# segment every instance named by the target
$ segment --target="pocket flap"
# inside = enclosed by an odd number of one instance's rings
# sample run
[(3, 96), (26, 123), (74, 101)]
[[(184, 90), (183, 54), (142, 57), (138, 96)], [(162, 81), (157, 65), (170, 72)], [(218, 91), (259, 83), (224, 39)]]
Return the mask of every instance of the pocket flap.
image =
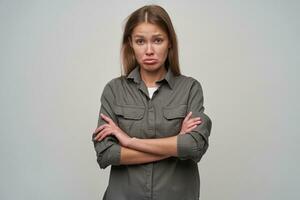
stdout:
[(124, 118), (131, 119), (142, 119), (142, 118), (144, 114), (145, 108), (144, 106), (128, 105), (115, 105), (114, 108), (113, 108), (116, 115), (120, 115), (124, 117)]
[(163, 111), (164, 117), (168, 119), (183, 118), (186, 116), (187, 105), (183, 104), (182, 105), (174, 106), (169, 106), (163, 107)]

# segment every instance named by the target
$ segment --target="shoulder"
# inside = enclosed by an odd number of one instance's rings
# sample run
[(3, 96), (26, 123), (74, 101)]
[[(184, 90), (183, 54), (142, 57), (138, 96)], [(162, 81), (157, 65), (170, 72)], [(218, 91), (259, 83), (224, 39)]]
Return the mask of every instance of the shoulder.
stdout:
[(122, 84), (125, 79), (125, 77), (123, 76), (120, 76), (113, 78), (106, 83), (104, 88), (110, 87), (111, 88), (115, 88), (117, 86)]
[(119, 76), (114, 78), (113, 78), (107, 82), (104, 86), (103, 91), (104, 94), (109, 93), (115, 93), (115, 91), (122, 87), (122, 84), (123, 86), (126, 80), (126, 77), (124, 76)]
[(177, 75), (176, 79), (179, 85), (186, 85), (186, 87), (191, 88), (199, 89), (202, 90), (202, 87), (200, 81), (193, 77), (189, 76), (187, 76), (182, 74), (178, 76)]

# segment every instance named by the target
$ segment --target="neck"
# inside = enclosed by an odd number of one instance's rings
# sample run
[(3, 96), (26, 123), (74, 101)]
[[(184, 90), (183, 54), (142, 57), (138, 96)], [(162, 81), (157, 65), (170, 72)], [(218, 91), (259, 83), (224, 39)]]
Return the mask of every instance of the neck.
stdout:
[(157, 86), (156, 81), (161, 80), (163, 78), (167, 71), (164, 66), (163, 66), (158, 69), (159, 70), (151, 71), (147, 71), (141, 68), (140, 67), (140, 72), (142, 80), (143, 80), (147, 87), (153, 87)]

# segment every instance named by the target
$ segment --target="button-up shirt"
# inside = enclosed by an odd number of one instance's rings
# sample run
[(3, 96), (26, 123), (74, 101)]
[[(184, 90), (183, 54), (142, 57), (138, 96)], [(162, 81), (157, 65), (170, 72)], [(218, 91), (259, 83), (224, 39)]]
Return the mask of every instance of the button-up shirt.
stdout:
[[(182, 75), (175, 76), (169, 68), (163, 78), (157, 82), (159, 87), (150, 98), (145, 84), (140, 75), (140, 67), (136, 66), (127, 76), (121, 76), (113, 79), (105, 85), (101, 98), (101, 105), (100, 112), (108, 116), (125, 132), (131, 137), (141, 138), (141, 139), (170, 137), (177, 135), (177, 156), (167, 158), (162, 160), (141, 164), (124, 165), (120, 164), (120, 152), (121, 146), (115, 136), (111, 135), (106, 137), (101, 141), (93, 141), (98, 163), (101, 169), (111, 166), (108, 186), (103, 196), (103, 200), (199, 200), (200, 182), (199, 173), (197, 164), (205, 153), (208, 147), (208, 140), (212, 126), (211, 119), (204, 113), (203, 98), (203, 92), (200, 83), (194, 78)], [(188, 133), (184, 134), (179, 134), (183, 120), (190, 110), (192, 113), (192, 117), (201, 117), (202, 123)], [(99, 115), (98, 122), (98, 127), (106, 123)], [(92, 139), (97, 135), (94, 133)]]

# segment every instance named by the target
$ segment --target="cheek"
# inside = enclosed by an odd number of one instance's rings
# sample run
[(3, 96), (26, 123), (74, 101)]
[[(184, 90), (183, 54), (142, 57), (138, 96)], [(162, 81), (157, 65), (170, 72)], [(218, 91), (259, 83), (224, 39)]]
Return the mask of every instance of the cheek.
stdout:
[(159, 49), (158, 53), (160, 58), (163, 59), (165, 59), (167, 57), (168, 53), (168, 48), (164, 48), (166, 47)]
[(142, 59), (142, 57), (144, 53), (144, 51), (140, 48), (134, 48), (134, 52), (135, 56), (137, 59), (138, 60)]

